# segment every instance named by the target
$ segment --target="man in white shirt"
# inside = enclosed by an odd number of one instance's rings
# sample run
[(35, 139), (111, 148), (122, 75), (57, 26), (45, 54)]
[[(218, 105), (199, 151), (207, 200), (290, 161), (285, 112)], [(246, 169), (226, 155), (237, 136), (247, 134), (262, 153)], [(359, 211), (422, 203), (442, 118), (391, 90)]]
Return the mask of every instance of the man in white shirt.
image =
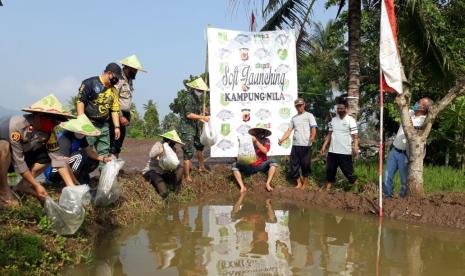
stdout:
[[(294, 129), (293, 142), (289, 164), (289, 177), (297, 181), (296, 189), (304, 189), (308, 184), (308, 177), (311, 171), (311, 150), (312, 142), (315, 140), (317, 131), (317, 124), (314, 115), (304, 110), (306, 105), (304, 99), (298, 97), (294, 103), (298, 114), (293, 117), (289, 128), (283, 135), (281, 139), (279, 139), (278, 144), (280, 145), (288, 139)], [(299, 170), (302, 172), (300, 176)]]
[(356, 120), (347, 114), (348, 105), (346, 100), (342, 100), (336, 105), (337, 116), (332, 119), (329, 125), (329, 131), (326, 137), (323, 145), (320, 151), (320, 155), (324, 155), (329, 144), (329, 152), (327, 156), (326, 171), (326, 182), (325, 187), (328, 191), (335, 181), (338, 166), (351, 184), (355, 184), (357, 179), (353, 172), (353, 164), (352, 155), (356, 160), (358, 157), (358, 130)]
[[(400, 125), (387, 161), (387, 165), (385, 173), (384, 190), (385, 197), (392, 197), (393, 191), (393, 180), (397, 171), (399, 171), (401, 185), (399, 195), (401, 197), (405, 197), (407, 190), (408, 162), (408, 148), (407, 139), (404, 133), (402, 125)], [(413, 125), (415, 129), (422, 129), (428, 111), (432, 104), (431, 98), (421, 98), (414, 106), (410, 114)]]

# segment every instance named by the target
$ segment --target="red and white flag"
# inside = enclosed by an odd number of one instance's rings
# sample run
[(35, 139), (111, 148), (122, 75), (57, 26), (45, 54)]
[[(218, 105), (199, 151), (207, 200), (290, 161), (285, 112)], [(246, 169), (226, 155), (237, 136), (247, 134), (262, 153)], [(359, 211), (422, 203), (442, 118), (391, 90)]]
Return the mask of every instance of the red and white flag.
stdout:
[(381, 12), (380, 49), (380, 55), (379, 53), (381, 71), (383, 78), (383, 86), (385, 91), (401, 93), (403, 92), (403, 84), (404, 74), (398, 49), (397, 38), (397, 33), (394, 3), (394, 0), (382, 0)]
[(253, 12), (252, 11), (250, 22), (250, 30), (251, 32), (255, 32), (255, 17)]

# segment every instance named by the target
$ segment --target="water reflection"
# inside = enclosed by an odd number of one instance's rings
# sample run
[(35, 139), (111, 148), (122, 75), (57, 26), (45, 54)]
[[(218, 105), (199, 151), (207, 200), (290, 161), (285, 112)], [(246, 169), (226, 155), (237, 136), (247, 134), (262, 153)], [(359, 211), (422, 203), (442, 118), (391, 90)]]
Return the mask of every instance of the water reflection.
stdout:
[[(394, 223), (385, 223), (380, 234), (380, 255), (379, 270), (377, 270), (377, 255), (378, 227), (377, 220), (361, 217), (277, 204), (268, 199), (245, 198), (243, 194), (232, 205), (218, 204), (169, 209), (162, 215), (158, 215), (145, 224), (131, 227), (102, 242), (96, 252), (97, 256), (96, 265), (89, 274), (102, 275), (318, 275), (465, 275), (465, 242), (462, 232), (447, 232)], [(83, 275), (83, 270), (74, 269), (67, 274)]]

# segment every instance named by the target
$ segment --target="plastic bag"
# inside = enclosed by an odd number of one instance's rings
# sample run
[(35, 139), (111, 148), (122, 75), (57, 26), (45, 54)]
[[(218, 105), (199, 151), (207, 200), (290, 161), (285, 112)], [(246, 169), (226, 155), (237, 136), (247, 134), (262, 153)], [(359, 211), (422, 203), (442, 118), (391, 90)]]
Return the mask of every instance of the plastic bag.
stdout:
[(83, 222), (85, 217), (85, 209), (83, 206), (90, 202), (89, 185), (78, 185), (80, 186), (67, 187), (63, 188), (58, 204), (49, 197), (46, 198), (45, 205), (45, 211), (47, 215), (52, 222), (53, 229), (60, 235), (72, 235), (77, 231)]
[(175, 170), (178, 166), (180, 162), (176, 154), (173, 150), (169, 145), (168, 143), (163, 143), (163, 149), (164, 151), (162, 156), (159, 161), (159, 165), (163, 170), (167, 171), (171, 171)]
[(120, 170), (123, 166), (125, 162), (121, 159), (112, 159), (110, 162), (106, 163), (102, 170), (99, 181), (96, 194), (94, 200), (94, 206), (107, 206), (116, 201), (121, 195), (121, 190), (120, 186), (117, 181), (117, 176)]
[(239, 137), (239, 146), (238, 150), (237, 163), (245, 165), (249, 165), (255, 162), (257, 159), (252, 139), (252, 137), (248, 135), (244, 135)]
[(202, 133), (200, 137), (200, 142), (205, 146), (212, 146), (216, 143), (217, 139), (217, 135), (211, 123), (211, 120), (207, 121), (209, 122), (203, 124), (203, 129)]

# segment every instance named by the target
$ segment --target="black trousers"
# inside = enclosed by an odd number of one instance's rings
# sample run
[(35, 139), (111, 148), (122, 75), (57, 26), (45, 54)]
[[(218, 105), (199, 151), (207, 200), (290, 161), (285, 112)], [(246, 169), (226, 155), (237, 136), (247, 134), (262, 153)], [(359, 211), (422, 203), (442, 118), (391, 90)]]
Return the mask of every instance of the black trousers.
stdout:
[(289, 178), (295, 179), (299, 177), (299, 169), (301, 172), (303, 177), (308, 177), (311, 172), (311, 146), (292, 146), (290, 157), (289, 168)]
[(158, 173), (154, 170), (150, 170), (143, 175), (145, 180), (149, 181), (163, 199), (167, 197), (170, 189), (175, 192), (178, 192), (181, 186), (182, 179), (183, 175), (183, 166), (178, 166), (175, 171), (170, 172)]
[[(24, 155), (24, 159), (29, 169), (32, 169), (32, 167), (35, 163), (42, 164), (47, 164), (51, 163), (51, 160), (48, 154), (48, 152), (45, 146), (44, 146), (32, 151), (25, 152)], [(10, 162), (10, 164), (8, 172), (14, 172), (14, 167), (12, 162)]]
[[(110, 119), (110, 153), (113, 154), (119, 154), (121, 151), (126, 134), (127, 127), (125, 126), (120, 126), (120, 138), (117, 140), (115, 140), (113, 119)], [(131, 118), (130, 113), (131, 112), (124, 112), (123, 110), (122, 114), (129, 122)]]
[[(70, 157), (68, 163), (72, 170), (74, 174), (81, 184), (89, 184), (90, 180), (90, 173), (98, 167), (99, 163), (98, 161), (87, 157), (87, 155), (81, 150), (73, 153)], [(62, 179), (57, 169), (53, 168), (48, 178), (49, 181), (55, 183), (61, 183)]]
[(352, 159), (352, 155), (338, 154), (329, 152), (327, 156), (326, 173), (326, 180), (334, 184), (338, 166), (342, 172), (351, 184), (355, 183), (356, 179), (358, 179), (354, 175), (353, 164)]

